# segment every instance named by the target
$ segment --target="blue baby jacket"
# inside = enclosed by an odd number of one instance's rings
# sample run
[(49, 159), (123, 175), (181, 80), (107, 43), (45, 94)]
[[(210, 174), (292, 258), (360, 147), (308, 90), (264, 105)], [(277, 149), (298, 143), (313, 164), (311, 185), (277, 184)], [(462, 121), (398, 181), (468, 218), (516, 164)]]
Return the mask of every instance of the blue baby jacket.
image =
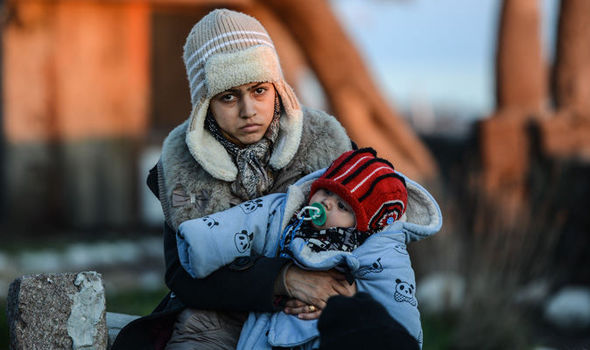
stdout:
[[(333, 251), (313, 252), (302, 238), (295, 238), (289, 245), (295, 263), (303, 268), (311, 270), (346, 269), (354, 276), (359, 292), (367, 292), (384, 305), (390, 314), (422, 345), (422, 331), (415, 293), (416, 287), (415, 278), (406, 244), (435, 234), (442, 226), (442, 217), (439, 206), (434, 199), (423, 187), (406, 177), (408, 196), (406, 212), (401, 219), (372, 235), (360, 246), (351, 252)], [(306, 204), (311, 182), (323, 174), (324, 169), (308, 175), (289, 187), (288, 193), (276, 193), (245, 202), (235, 207), (200, 218), (186, 221), (181, 224), (177, 233), (177, 244), (181, 263), (190, 275), (196, 278), (203, 278), (223, 266), (232, 263), (237, 257), (255, 255), (277, 256), (282, 232), (293, 215)], [(274, 346), (308, 349), (318, 346), (319, 336), (316, 320), (302, 320), (282, 312), (269, 313), (251, 313), (243, 326), (237, 349), (270, 349)]]

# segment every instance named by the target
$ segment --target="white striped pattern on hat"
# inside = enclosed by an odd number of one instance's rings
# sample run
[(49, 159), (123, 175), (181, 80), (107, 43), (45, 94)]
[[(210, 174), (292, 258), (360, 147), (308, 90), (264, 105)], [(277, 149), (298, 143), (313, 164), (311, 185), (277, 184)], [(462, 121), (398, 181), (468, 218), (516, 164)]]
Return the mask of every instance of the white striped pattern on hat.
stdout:
[[(203, 78), (195, 87), (195, 84), (204, 72), (204, 64), (210, 56), (220, 51), (225, 47), (235, 44), (254, 44), (251, 46), (261, 45), (265, 45), (275, 49), (272, 42), (262, 39), (248, 37), (244, 37), (236, 40), (226, 41), (215, 45), (201, 56), (197, 55), (211, 43), (209, 42), (204, 45), (196, 52), (191, 57), (187, 62), (188, 70), (189, 82), (192, 91), (190, 97), (194, 100), (196, 96), (205, 83)], [(263, 36), (271, 40), (265, 33), (251, 32), (232, 32), (224, 34), (219, 37), (225, 37), (232, 34), (237, 33), (241, 34), (252, 33)], [(200, 57), (197, 61), (191, 64), (188, 62), (197, 57)], [(221, 38), (212, 39), (213, 42)], [(194, 71), (198, 68), (195, 74)]]
[(341, 178), (345, 176), (354, 169), (356, 168), (359, 163), (363, 162), (363, 160), (369, 158), (374, 158), (369, 156), (368, 156), (364, 156), (359, 159), (348, 169), (343, 173), (337, 177), (333, 179), (333, 181), (337, 181)]
[(188, 37), (185, 45), (184, 60), (191, 93), (191, 99), (194, 104), (201, 93), (202, 88), (206, 85), (205, 67), (206, 63), (211, 56), (220, 53), (228, 53), (247, 49), (251, 47), (265, 45), (276, 51), (273, 42), (262, 25), (253, 17), (240, 13), (223, 9), (211, 12), (195, 25)]
[(377, 172), (380, 170), (385, 169), (386, 169), (391, 172), (392, 168), (388, 166), (383, 166), (374, 170), (367, 176), (354, 187), (351, 191), (352, 194), (354, 192), (368, 180)]

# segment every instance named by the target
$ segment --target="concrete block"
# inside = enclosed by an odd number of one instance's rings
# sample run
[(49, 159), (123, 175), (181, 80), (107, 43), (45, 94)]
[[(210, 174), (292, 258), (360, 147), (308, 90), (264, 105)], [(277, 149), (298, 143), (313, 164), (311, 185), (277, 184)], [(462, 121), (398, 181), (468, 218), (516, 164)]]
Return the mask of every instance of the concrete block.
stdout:
[(7, 307), (11, 350), (27, 349), (107, 349), (106, 309), (105, 296), (101, 275), (95, 272), (81, 272), (77, 273), (43, 274), (23, 276), (15, 280), (10, 286), (7, 301)]

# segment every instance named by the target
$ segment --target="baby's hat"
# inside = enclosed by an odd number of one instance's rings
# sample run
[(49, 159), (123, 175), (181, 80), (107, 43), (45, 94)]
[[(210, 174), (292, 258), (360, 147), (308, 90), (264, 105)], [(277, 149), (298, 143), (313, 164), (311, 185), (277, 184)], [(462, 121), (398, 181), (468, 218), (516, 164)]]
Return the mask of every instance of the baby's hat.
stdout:
[(374, 231), (379, 230), (399, 219), (405, 211), (407, 202), (407, 193), (405, 179), (394, 171), (393, 165), (385, 159), (377, 158), (375, 149), (369, 148), (363, 148), (358, 150), (345, 152), (335, 160), (322, 176), (312, 183), (310, 197), (319, 189), (324, 188), (338, 195), (352, 207), (356, 218), (356, 228), (361, 231)]

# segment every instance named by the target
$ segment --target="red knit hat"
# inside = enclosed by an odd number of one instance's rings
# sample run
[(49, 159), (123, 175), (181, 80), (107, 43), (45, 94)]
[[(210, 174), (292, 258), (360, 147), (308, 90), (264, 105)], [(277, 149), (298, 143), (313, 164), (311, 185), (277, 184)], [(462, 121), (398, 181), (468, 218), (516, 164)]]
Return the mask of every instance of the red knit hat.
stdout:
[(387, 160), (376, 157), (376, 152), (371, 148), (364, 148), (359, 150), (345, 152), (333, 162), (323, 175), (312, 183), (310, 197), (319, 189), (326, 189), (338, 195), (351, 206), (355, 214), (356, 222), (356, 228), (361, 231), (379, 230), (399, 219), (406, 210), (407, 194), (405, 179), (394, 171), (394, 167)]

